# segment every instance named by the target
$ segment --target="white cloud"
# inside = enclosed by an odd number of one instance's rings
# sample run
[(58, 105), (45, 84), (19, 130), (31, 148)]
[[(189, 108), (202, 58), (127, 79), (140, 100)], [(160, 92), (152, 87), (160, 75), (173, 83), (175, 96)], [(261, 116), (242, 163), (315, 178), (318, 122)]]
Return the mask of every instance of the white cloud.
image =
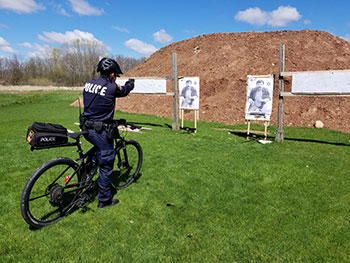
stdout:
[(9, 44), (6, 40), (1, 37), (0, 38), (0, 45), (2, 46), (9, 45)]
[(124, 28), (116, 26), (112, 26), (112, 28), (118, 31), (122, 32), (129, 33), (129, 30), (126, 28)]
[(307, 19), (305, 21), (304, 19), (304, 24), (307, 25), (311, 24), (311, 21)]
[(16, 52), (11, 46), (4, 38), (0, 37), (0, 51), (2, 51), (8, 53), (16, 53)]
[(297, 10), (296, 8), (289, 6), (280, 6), (278, 9), (271, 12), (271, 17), (268, 21), (267, 24), (272, 26), (281, 27), (286, 25), (291, 22), (299, 20), (301, 16)]
[(268, 15), (267, 12), (261, 10), (260, 8), (256, 7), (254, 8), (250, 8), (244, 11), (240, 11), (236, 14), (235, 19), (239, 21), (246, 22), (254, 25), (261, 26), (262, 26), (267, 23), (268, 19)]
[(253, 8), (249, 8), (244, 11), (240, 11), (235, 15), (235, 19), (239, 21), (246, 22), (250, 24), (258, 26), (269, 25), (275, 27), (281, 27), (285, 26), (289, 23), (299, 20), (302, 16), (299, 13), (296, 8), (289, 6), (281, 6), (275, 10), (271, 12), (264, 11), (257, 7)]
[(350, 34), (346, 34), (345, 36), (341, 37), (342, 38), (347, 41), (350, 41)]
[(161, 30), (153, 34), (154, 41), (157, 42), (164, 44), (171, 42), (173, 39), (173, 37), (171, 35), (167, 34), (165, 30), (163, 29), (161, 29)]
[(80, 15), (102, 15), (104, 11), (103, 9), (98, 9), (94, 7), (90, 6), (90, 5), (87, 1), (83, 0), (69, 0), (70, 4), (71, 3), (73, 11), (74, 11)]
[(95, 41), (100, 42), (98, 43), (102, 44), (104, 43), (95, 38), (93, 34), (88, 32), (83, 32), (79, 30), (75, 30), (73, 31), (66, 31), (65, 33), (53, 32), (43, 32), (43, 35), (38, 35), (39, 39), (45, 42), (52, 43), (57, 43), (61, 44), (73, 41), (78, 39), (82, 40)]
[(25, 42), (20, 44), (19, 45), (19, 46), (31, 49), (33, 48), (33, 45), (27, 42)]
[[(40, 40), (49, 43), (53, 43), (61, 44), (70, 43), (76, 40), (80, 40), (89, 42), (93, 42), (100, 46), (105, 48), (107, 50), (111, 50), (111, 48), (106, 45), (101, 41), (97, 39), (94, 35), (88, 32), (84, 32), (76, 29), (77, 30), (71, 31), (66, 31), (65, 33), (53, 32), (43, 32), (41, 36), (39, 33), (38, 38)], [(23, 45), (25, 45), (29, 48), (31, 44), (29, 43), (23, 43)], [(46, 46), (42, 46), (46, 48), (51, 48), (53, 47)]]
[(187, 29), (183, 31), (184, 33), (192, 35), (195, 35), (196, 31), (195, 33), (195, 30), (191, 30)]
[(56, 8), (58, 13), (65, 16), (69, 17), (70, 16), (68, 12), (60, 5), (57, 5)]
[(18, 45), (20, 46), (34, 51), (30, 52), (29, 52), (26, 54), (30, 57), (38, 57), (45, 58), (49, 55), (47, 54), (51, 54), (52, 52), (53, 47), (51, 47), (47, 45), (32, 44), (27, 42), (25, 42)]
[(13, 11), (19, 13), (32, 13), (36, 11), (43, 10), (45, 9), (45, 7), (39, 4), (38, 4), (33, 0), (0, 0), (0, 9), (5, 9)]
[(0, 50), (7, 53), (17, 53), (16, 49), (15, 51), (11, 46), (0, 46)]
[(61, 8), (60, 10), (59, 8), (59, 13), (65, 16), (69, 16), (68, 17), (70, 16), (67, 11), (63, 8)]
[(62, 5), (63, 4), (58, 4), (53, 1), (50, 2), (50, 3), (53, 8), (53, 10), (59, 14), (69, 17), (70, 17), (70, 15), (67, 11)]
[(28, 42), (24, 42), (24, 43), (19, 44), (19, 46), (34, 50), (43, 50), (49, 48), (51, 47), (48, 45), (42, 45), (35, 43), (36, 44), (32, 44)]
[(125, 46), (141, 54), (146, 55), (150, 55), (158, 50), (157, 48), (150, 44), (145, 43), (137, 39), (130, 39), (124, 43)]
[[(111, 50), (111, 48), (106, 45), (101, 41), (95, 38), (93, 34), (88, 32), (84, 32), (79, 30), (72, 31), (66, 31), (65, 33), (55, 32), (44, 32), (38, 35), (38, 39), (45, 42), (53, 44), (63, 44), (70, 43), (76, 40), (81, 40), (81, 43), (90, 42), (96, 43), (99, 47), (104, 48), (107, 50)], [(28, 54), (30, 56), (38, 56), (42, 57), (46, 55), (51, 53), (53, 46), (45, 45), (33, 44), (26, 42), (20, 44), (20, 46), (36, 51)]]

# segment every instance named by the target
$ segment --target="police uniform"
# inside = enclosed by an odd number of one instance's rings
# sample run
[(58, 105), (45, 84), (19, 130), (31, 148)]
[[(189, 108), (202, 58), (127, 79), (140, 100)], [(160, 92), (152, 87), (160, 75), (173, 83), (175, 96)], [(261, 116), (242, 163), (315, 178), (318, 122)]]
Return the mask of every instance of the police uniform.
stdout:
[[(91, 123), (107, 124), (113, 120), (115, 108), (115, 101), (117, 97), (124, 97), (128, 95), (133, 88), (133, 86), (127, 82), (125, 86), (120, 86), (115, 83), (110, 81), (105, 77), (102, 76), (98, 78), (88, 81), (85, 85), (83, 93), (83, 100), (85, 106), (83, 116)], [(115, 153), (113, 145), (113, 140), (108, 139), (106, 133), (105, 129), (97, 129), (93, 125), (87, 128), (88, 132), (87, 140), (89, 141), (98, 148), (97, 155), (97, 159), (99, 168), (98, 189), (99, 187), (98, 196), (98, 201), (105, 202), (111, 200), (112, 196), (110, 187), (111, 183), (111, 174), (112, 174), (115, 157)]]

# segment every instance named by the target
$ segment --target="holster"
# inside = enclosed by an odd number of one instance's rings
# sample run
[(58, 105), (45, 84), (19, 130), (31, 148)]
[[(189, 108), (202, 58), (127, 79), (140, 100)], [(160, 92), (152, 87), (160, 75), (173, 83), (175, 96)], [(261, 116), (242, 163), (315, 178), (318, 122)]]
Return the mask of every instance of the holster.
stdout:
[(87, 118), (82, 115), (80, 115), (79, 118), (79, 126), (82, 131), (88, 130), (87, 129), (86, 124)]
[(94, 128), (97, 133), (101, 133), (103, 130), (104, 126), (103, 124), (105, 123), (101, 122), (94, 122), (93, 127), (94, 125)]
[(109, 125), (101, 121), (95, 121), (89, 120), (85, 117), (84, 116), (80, 116), (80, 125), (79, 125), (82, 131), (90, 129), (94, 129), (97, 133), (102, 133), (103, 130), (108, 130), (108, 127)]
[(120, 136), (118, 128), (118, 122), (115, 120), (108, 124), (108, 125), (106, 129), (107, 138), (112, 140), (113, 139), (120, 138)]

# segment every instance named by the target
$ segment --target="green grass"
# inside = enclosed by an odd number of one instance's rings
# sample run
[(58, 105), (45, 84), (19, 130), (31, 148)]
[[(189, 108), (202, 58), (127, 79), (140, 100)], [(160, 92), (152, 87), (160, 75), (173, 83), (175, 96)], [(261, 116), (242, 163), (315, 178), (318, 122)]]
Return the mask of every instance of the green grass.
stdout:
[[(187, 134), (181, 131), (175, 132), (170, 129), (172, 120), (153, 116), (116, 112), (117, 117), (140, 123), (153, 129), (139, 134), (129, 134), (128, 138), (139, 140), (144, 152), (144, 162), (140, 180), (126, 189), (119, 191), (116, 196), (122, 201), (116, 207), (98, 210), (96, 201), (88, 205), (87, 210), (79, 210), (53, 225), (36, 231), (31, 230), (21, 217), (19, 204), (22, 190), (27, 179), (38, 166), (45, 161), (59, 156), (76, 157), (75, 148), (61, 148), (31, 152), (25, 138), (27, 128), (34, 121), (58, 123), (77, 132), (78, 109), (68, 106), (81, 94), (72, 92), (57, 92), (55, 93), (0, 94), (0, 237), (0, 262), (318, 262), (350, 262), (350, 177), (349, 173), (350, 135), (334, 131), (303, 128), (285, 128), (285, 140), (282, 144), (275, 143), (263, 145), (253, 140), (247, 141), (244, 135), (232, 134), (216, 128), (245, 129), (246, 125), (229, 126), (218, 123), (199, 122), (198, 134)], [(252, 129), (264, 129), (259, 125), (254, 125)], [(276, 127), (270, 127), (269, 131), (274, 134)], [(84, 142), (84, 150), (90, 146)]]

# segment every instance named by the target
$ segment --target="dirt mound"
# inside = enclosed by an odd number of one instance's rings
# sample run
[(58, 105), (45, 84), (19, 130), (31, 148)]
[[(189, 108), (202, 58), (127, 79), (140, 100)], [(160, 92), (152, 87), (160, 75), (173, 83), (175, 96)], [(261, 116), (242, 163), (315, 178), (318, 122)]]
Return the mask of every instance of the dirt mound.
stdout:
[[(126, 76), (144, 77), (157, 76), (172, 76), (172, 53), (177, 52), (178, 76), (200, 76), (200, 120), (223, 122), (229, 124), (244, 123), (244, 114), (247, 83), (247, 75), (258, 75), (275, 74), (275, 82), (273, 108), (271, 119), (271, 124), (276, 124), (277, 118), (279, 61), (279, 51), (281, 43), (286, 45), (285, 71), (339, 70), (350, 69), (350, 43), (326, 32), (306, 30), (298, 31), (249, 32), (243, 33), (219, 33), (200, 36), (172, 44), (161, 49), (152, 55), (147, 61), (128, 72)], [(284, 107), (284, 126), (313, 126), (316, 120), (321, 120), (326, 128), (350, 132), (350, 97), (286, 97)], [(120, 110), (135, 113), (142, 113), (168, 117), (172, 117), (173, 111), (172, 106), (173, 100), (172, 96), (158, 95), (132, 95), (127, 99), (119, 99), (116, 106)], [(187, 113), (184, 118), (193, 119), (193, 113)], [(168, 91), (172, 89), (171, 81), (169, 82)], [(286, 91), (290, 90), (290, 85), (286, 84)]]

